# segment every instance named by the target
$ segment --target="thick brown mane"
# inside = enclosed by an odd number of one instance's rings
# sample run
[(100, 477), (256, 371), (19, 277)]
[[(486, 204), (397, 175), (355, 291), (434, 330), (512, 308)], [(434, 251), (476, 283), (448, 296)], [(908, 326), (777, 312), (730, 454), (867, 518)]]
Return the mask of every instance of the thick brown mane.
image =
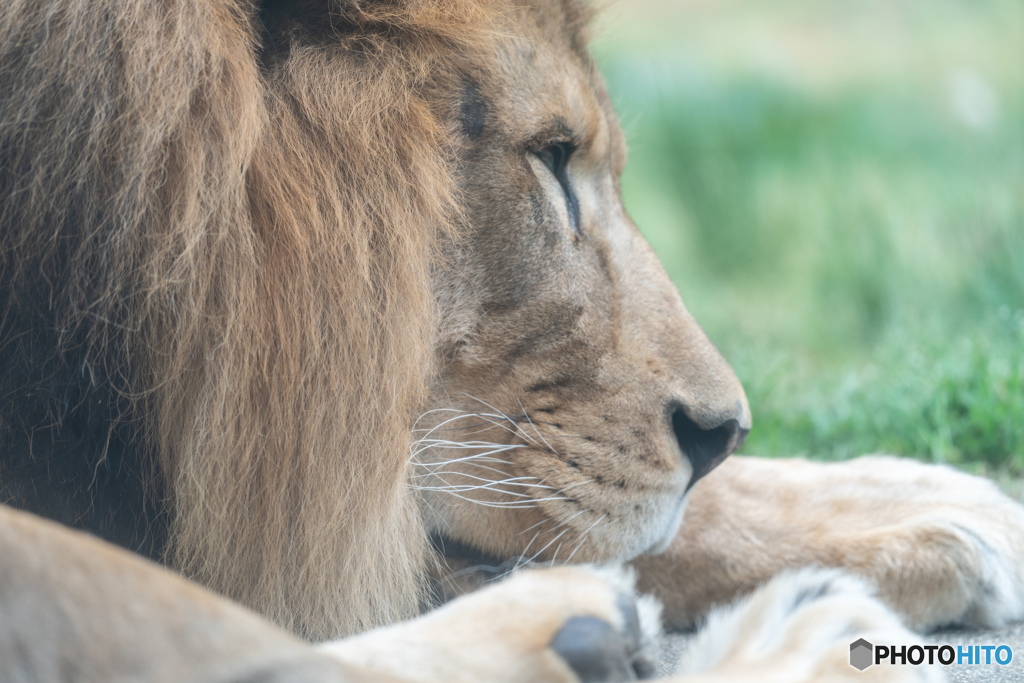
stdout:
[[(351, 632), (410, 615), (417, 609), (424, 550), (421, 525), (405, 482), (410, 431), (430, 369), (435, 314), (429, 288), (431, 246), (455, 221), (454, 173), (438, 84), (455, 70), (443, 60), (478, 40), (488, 14), (459, 3), (386, 3), (379, 14), (340, 5), (331, 8), (332, 42), (293, 40), (285, 53), (259, 60), (260, 22), (228, 0), (158, 2), (13, 0), (0, 16), (0, 225), (0, 291), (5, 292), (0, 339), (12, 339), (0, 353), (34, 362), (33, 337), (57, 336), (51, 361), (110, 383), (116, 398), (115, 417), (153, 462), (153, 490), (169, 510), (167, 560), (192, 577), (311, 637)], [(12, 314), (32, 304), (39, 310), (29, 322)]]

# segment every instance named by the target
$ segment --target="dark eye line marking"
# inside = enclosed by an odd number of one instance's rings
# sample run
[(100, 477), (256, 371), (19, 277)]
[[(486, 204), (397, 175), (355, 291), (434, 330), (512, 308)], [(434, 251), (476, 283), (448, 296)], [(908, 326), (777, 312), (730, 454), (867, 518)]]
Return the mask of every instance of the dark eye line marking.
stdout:
[(568, 176), (567, 169), (568, 162), (571, 156), (576, 149), (576, 144), (570, 140), (551, 141), (534, 153), (551, 172), (561, 187), (565, 198), (571, 226), (574, 236), (578, 239), (580, 235), (580, 212), (579, 203)]

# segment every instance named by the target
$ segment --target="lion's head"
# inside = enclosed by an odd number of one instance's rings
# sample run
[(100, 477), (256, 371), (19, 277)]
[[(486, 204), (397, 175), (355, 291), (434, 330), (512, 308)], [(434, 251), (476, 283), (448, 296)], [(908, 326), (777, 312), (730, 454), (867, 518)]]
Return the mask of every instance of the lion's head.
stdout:
[(508, 12), (484, 62), (465, 65), (460, 90), (460, 186), (465, 196), (468, 230), (462, 240), (449, 247), (451, 267), (437, 270), (434, 287), (442, 314), (437, 356), (439, 375), (431, 393), (433, 412), (421, 420), (418, 479), (430, 529), (451, 547), (453, 541), (492, 556), (583, 560), (628, 559), (665, 546), (679, 525), (687, 489), (739, 445), (751, 423), (740, 383), (685, 309), (675, 289), (622, 206), (618, 180), (627, 158), (624, 138), (595, 65), (586, 51), (586, 27), (576, 3), (548, 3)]
[(688, 487), (738, 446), (751, 422), (737, 379), (685, 310), (675, 290), (621, 206), (617, 181), (626, 157), (623, 137), (586, 46), (586, 19), (574, 0), (508, 4), (465, 0), (350, 1), (124, 0), (17, 2), (0, 17), (0, 222), (0, 344), (3, 349), (0, 490), (5, 501), (73, 522), (130, 546), (152, 548), (189, 575), (310, 636), (338, 635), (400, 618), (420, 609), (430, 537), (492, 556), (624, 560), (665, 545), (679, 523)]

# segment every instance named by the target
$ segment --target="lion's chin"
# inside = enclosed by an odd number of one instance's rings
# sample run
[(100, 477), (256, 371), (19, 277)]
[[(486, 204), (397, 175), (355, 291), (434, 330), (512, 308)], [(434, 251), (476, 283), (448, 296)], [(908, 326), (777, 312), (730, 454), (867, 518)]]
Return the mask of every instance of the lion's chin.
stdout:
[[(668, 548), (681, 527), (690, 496), (689, 490), (677, 498), (673, 507), (658, 519), (648, 520), (636, 529), (637, 533), (628, 535), (639, 542), (631, 546), (614, 548), (614, 544), (606, 543), (606, 539), (593, 539), (588, 547), (581, 548), (576, 563), (599, 562), (627, 562), (637, 557), (660, 554)], [(430, 535), (430, 543), (437, 554), (442, 558), (449, 569), (461, 573), (470, 569), (494, 575), (503, 575), (510, 569), (530, 564), (533, 559), (545, 564), (548, 560), (521, 555), (500, 553), (482, 549), (471, 542), (460, 541), (454, 536), (435, 529)]]
[(665, 551), (677, 534), (682, 524), (690, 495), (688, 490), (680, 499), (661, 537), (648, 549), (640, 554), (643, 555), (656, 555)]

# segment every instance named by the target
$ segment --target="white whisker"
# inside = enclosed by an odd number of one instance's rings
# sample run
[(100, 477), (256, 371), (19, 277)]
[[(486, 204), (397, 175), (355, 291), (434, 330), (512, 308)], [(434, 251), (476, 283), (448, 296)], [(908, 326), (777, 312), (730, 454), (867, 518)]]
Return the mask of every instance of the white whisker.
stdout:
[(487, 449), (483, 452), (468, 456), (461, 456), (467, 459), (479, 459), (507, 451), (524, 447), (519, 445), (505, 445), (493, 444), (482, 442), (474, 442), (454, 445), (446, 442), (429, 442), (420, 449), (421, 451), (437, 449), (460, 450)]
[(514, 426), (516, 431), (529, 441), (532, 443), (536, 444), (536, 441), (526, 433), (518, 423), (510, 417), (501, 411), (482, 400), (464, 392), (464, 395), (475, 400), (491, 409), (492, 410)]
[(536, 553), (531, 557), (527, 560), (527, 564), (532, 562), (538, 557), (549, 547), (556, 542), (570, 530), (566, 528)]
[[(520, 553), (520, 558), (526, 554), (533, 543), (541, 533), (541, 531), (537, 531), (531, 539), (529, 543), (525, 546), (521, 554)], [(518, 568), (519, 560), (516, 560), (516, 568)]]
[(534, 503), (538, 502), (567, 500), (564, 498), (546, 498), (534, 499), (528, 503), (521, 501), (484, 501), (464, 496), (459, 493), (443, 487), (425, 487), (413, 486), (413, 490), (428, 490), (439, 491), (463, 500), (486, 507), (500, 508), (505, 509), (532, 509), (536, 507)]
[[(523, 477), (495, 480), (472, 476), (463, 472), (454, 471), (456, 472), (442, 472), (419, 475), (415, 475), (411, 478), (421, 478), (436, 477), (441, 480), (445, 487), (453, 487), (484, 488), (491, 489), (493, 485), (506, 485), (531, 489), (537, 489), (557, 491), (555, 487), (534, 483), (526, 483), (525, 480), (534, 479), (531, 477)], [(455, 475), (485, 483), (485, 486), (473, 484), (452, 484), (442, 478), (443, 474)]]
[[(545, 517), (539, 522), (534, 524), (520, 532), (516, 535), (521, 535), (526, 533), (531, 530), (546, 523), (553, 521), (551, 517)], [(530, 547), (528, 543), (527, 548)], [(524, 554), (526, 551), (524, 548)]]
[(572, 559), (586, 540), (588, 535), (595, 527), (602, 520), (608, 515), (604, 514), (599, 518), (581, 534), (580, 539), (573, 551), (565, 561), (566, 564), (570, 563)]
[[(499, 427), (514, 434), (515, 432), (499, 422), (490, 418), (495, 417), (499, 417), (480, 413), (458, 411), (455, 409), (437, 409), (421, 415), (414, 424), (413, 432), (425, 431), (424, 435), (417, 441), (422, 441), (427, 439), (436, 431), (444, 428), (449, 424), (469, 417), (482, 418), (489, 424)], [(417, 429), (414, 425), (419, 424), (419, 420), (430, 412), (458, 412), (459, 414), (453, 417), (447, 419), (428, 430)], [(508, 419), (503, 416), (502, 419)], [(517, 426), (513, 421), (513, 425)]]
[(584, 543), (586, 539), (586, 535), (581, 535), (572, 552), (566, 560), (565, 563), (567, 564), (571, 563), (572, 559), (575, 555), (577, 551), (581, 548)]
[(517, 400), (524, 416), (537, 435), (548, 448), (553, 453), (557, 455), (557, 451), (547, 442), (529, 416), (522, 404), (521, 400), (517, 397)]
[(568, 518), (555, 525), (552, 529), (548, 530), (549, 533), (554, 531), (567, 525), (571, 521), (577, 517), (589, 511), (587, 510), (582, 510)]
[[(509, 477), (506, 468), (514, 467), (515, 463), (497, 456), (516, 449), (544, 446), (551, 452), (555, 452), (519, 402), (523, 415), (514, 419), (483, 400), (468, 394), (463, 394), (494, 412), (469, 412), (451, 408), (437, 408), (423, 413), (414, 423), (414, 432), (418, 437), (410, 447), (410, 462), (415, 468), (410, 474), (408, 484), (413, 491), (444, 493), (466, 501), (495, 508), (520, 509), (535, 507), (538, 503), (569, 500), (564, 494), (570, 487), (589, 482), (584, 480), (562, 488), (546, 484), (544, 479), (530, 476)], [(503, 444), (473, 438), (458, 440), (439, 437), (439, 430), (458, 430), (463, 437), (472, 437), (496, 426), (527, 442)], [(428, 416), (438, 414), (444, 419), (428, 429), (419, 427)], [(481, 500), (478, 491), (488, 493), (483, 497), (506, 496), (511, 500)], [(518, 421), (525, 418), (537, 438), (528, 433)], [(544, 533), (551, 533), (566, 524), (567, 520)], [(466, 419), (475, 420), (466, 426)], [(447, 454), (458, 457), (437, 457)], [(458, 452), (470, 452), (462, 456)]]

